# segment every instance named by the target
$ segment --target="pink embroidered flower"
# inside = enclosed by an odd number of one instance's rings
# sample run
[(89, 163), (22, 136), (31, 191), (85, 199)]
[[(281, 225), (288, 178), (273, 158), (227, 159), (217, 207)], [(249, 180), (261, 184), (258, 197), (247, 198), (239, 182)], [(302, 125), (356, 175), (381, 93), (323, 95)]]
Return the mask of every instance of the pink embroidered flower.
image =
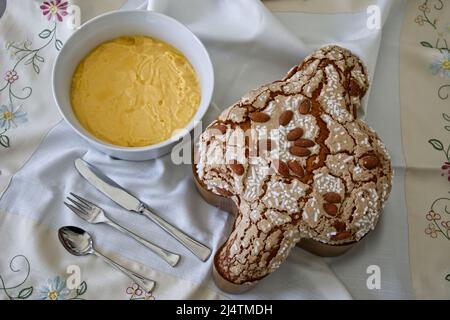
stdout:
[(425, 233), (431, 237), (433, 238), (437, 238), (438, 232), (438, 230), (437, 230), (435, 225), (432, 223), (431, 222), (425, 230)]
[(431, 221), (440, 220), (441, 218), (440, 214), (433, 211), (431, 211), (426, 215), (426, 219), (429, 221)]
[(423, 16), (420, 15), (416, 17), (414, 21), (417, 23), (422, 26), (423, 25), (424, 25), (425, 18), (424, 20)]
[(146, 293), (145, 294), (143, 300), (155, 300), (155, 298), (152, 293), (153, 292), (148, 292)]
[[(444, 172), (441, 174), (442, 176), (447, 175), (447, 178), (450, 183), (450, 162), (444, 162), (444, 163), (441, 168)], [(450, 76), (450, 72), (449, 70), (449, 74)]]
[(19, 79), (17, 72), (14, 70), (10, 70), (6, 72), (4, 79), (11, 84), (17, 80)]
[(430, 11), (430, 9), (426, 4), (422, 4), (424, 5), (421, 5), (418, 7), (420, 11), (427, 13), (431, 12)]
[(140, 296), (144, 293), (143, 292), (140, 288), (136, 283), (134, 283), (126, 289), (126, 293), (133, 296)]
[(50, 20), (55, 17), (56, 17), (59, 22), (63, 22), (63, 16), (69, 15), (68, 14), (67, 10), (68, 6), (68, 2), (67, 1), (55, 0), (51, 0), (49, 1), (44, 1), (40, 7), (44, 16), (47, 16), (47, 19)]
[(442, 225), (444, 229), (449, 230), (450, 230), (450, 221), (442, 221), (441, 224)]

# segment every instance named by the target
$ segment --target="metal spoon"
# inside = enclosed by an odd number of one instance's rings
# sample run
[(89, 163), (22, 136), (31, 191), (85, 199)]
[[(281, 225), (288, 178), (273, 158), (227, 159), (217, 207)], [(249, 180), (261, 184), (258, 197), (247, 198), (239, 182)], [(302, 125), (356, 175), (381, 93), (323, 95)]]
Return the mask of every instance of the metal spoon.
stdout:
[(120, 265), (94, 249), (93, 240), (90, 234), (83, 229), (73, 226), (67, 226), (59, 228), (58, 233), (59, 239), (66, 250), (76, 256), (81, 256), (93, 254), (99, 257), (112, 266), (120, 270), (135, 282), (142, 288), (148, 292), (152, 291), (155, 285), (155, 282)]

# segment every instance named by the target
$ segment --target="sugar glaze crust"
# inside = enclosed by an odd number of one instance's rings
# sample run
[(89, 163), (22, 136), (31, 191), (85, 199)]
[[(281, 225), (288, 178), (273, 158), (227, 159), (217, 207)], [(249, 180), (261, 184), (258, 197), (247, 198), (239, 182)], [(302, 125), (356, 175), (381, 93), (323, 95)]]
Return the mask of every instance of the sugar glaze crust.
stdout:
[(285, 78), (252, 91), (226, 110), (202, 133), (197, 146), (198, 152), (197, 175), (202, 184), (209, 190), (218, 195), (231, 198), (239, 209), (231, 235), (216, 254), (215, 267), (220, 275), (232, 283), (241, 284), (257, 281), (277, 269), (287, 257), (292, 247), (304, 238), (332, 245), (352, 243), (359, 240), (374, 228), (391, 189), (392, 179), (392, 170), (388, 153), (377, 135), (367, 124), (356, 118), (361, 101), (369, 86), (366, 68), (360, 59), (347, 50), (337, 46), (327, 46), (314, 52), (299, 65), (291, 69)]

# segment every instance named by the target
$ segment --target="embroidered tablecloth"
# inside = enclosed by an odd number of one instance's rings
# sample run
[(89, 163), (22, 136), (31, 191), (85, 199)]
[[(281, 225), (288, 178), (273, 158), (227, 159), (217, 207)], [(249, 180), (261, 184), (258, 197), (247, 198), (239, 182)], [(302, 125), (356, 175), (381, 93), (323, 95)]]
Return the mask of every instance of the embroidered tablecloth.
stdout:
[[(69, 1), (59, 0), (37, 1), (0, 0), (0, 184), (0, 297), (4, 299), (190, 299), (263, 298), (276, 299), (450, 298), (450, 213), (449, 206), (450, 149), (448, 138), (450, 130), (450, 50), (450, 4), (446, 1), (356, 1), (348, 0), (324, 1), (267, 0), (262, 4), (255, 0), (218, 1), (211, 6), (203, 0), (180, 1), (160, 0)], [(329, 43), (337, 43), (350, 48), (368, 61), (372, 79), (370, 94), (366, 100), (365, 120), (380, 133), (392, 156), (395, 173), (393, 191), (377, 229), (346, 255), (336, 258), (318, 258), (296, 247), (280, 269), (248, 293), (240, 296), (227, 295), (216, 288), (210, 276), (211, 260), (203, 264), (144, 218), (126, 213), (87, 184), (73, 168), (73, 159), (82, 157), (100, 167), (127, 188), (137, 194), (163, 216), (216, 249), (233, 223), (227, 214), (204, 203), (194, 188), (189, 165), (174, 165), (169, 156), (140, 163), (114, 160), (92, 149), (61, 120), (52, 97), (50, 76), (53, 61), (80, 18), (81, 23), (105, 11), (147, 7), (170, 15), (184, 23), (203, 41), (211, 55), (216, 73), (217, 83), (212, 105), (205, 119), (206, 124), (249, 89), (278, 78), (313, 49)], [(180, 253), (184, 256), (178, 268), (170, 268), (125, 236), (103, 226), (87, 225), (62, 207), (62, 201), (69, 191), (81, 193), (101, 204), (109, 214), (128, 227), (149, 238), (155, 237), (169, 249)], [(74, 257), (63, 250), (55, 231), (64, 224), (80, 225), (94, 234), (96, 245), (103, 252), (157, 281), (155, 292), (146, 293), (126, 277), (94, 257)], [(370, 29), (371, 24), (378, 11), (380, 28)], [(380, 285), (373, 285), (373, 271), (379, 277)], [(273, 43), (263, 43), (264, 36)], [(213, 22), (215, 28), (204, 28)]]

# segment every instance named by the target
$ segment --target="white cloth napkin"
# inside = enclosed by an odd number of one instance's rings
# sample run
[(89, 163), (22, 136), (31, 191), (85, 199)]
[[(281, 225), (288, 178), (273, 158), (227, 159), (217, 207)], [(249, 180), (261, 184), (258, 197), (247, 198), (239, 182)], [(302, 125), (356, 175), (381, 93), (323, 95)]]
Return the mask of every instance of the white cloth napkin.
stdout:
[[(242, 94), (261, 85), (282, 78), (291, 67), (297, 64), (312, 51), (327, 44), (336, 44), (348, 48), (361, 57), (368, 67), (371, 80), (376, 66), (380, 43), (382, 26), (387, 18), (392, 2), (385, 0), (375, 1), (379, 10), (379, 28), (371, 28), (367, 26), (371, 15), (365, 11), (351, 14), (317, 15), (303, 16), (303, 19), (289, 19), (287, 29), (259, 0), (222, 0), (218, 1), (200, 0), (149, 0), (147, 8), (173, 17), (186, 25), (200, 38), (207, 48), (213, 61), (216, 78), (215, 94), (213, 101), (218, 105), (220, 110), (232, 104)], [(366, 99), (360, 116), (364, 116), (367, 105)], [(210, 112), (210, 116), (217, 115)]]
[[(123, 257), (135, 260), (157, 271), (189, 282), (202, 284), (216, 290), (210, 274), (212, 259), (203, 264), (169, 236), (144, 218), (124, 211), (97, 191), (78, 175), (73, 166), (74, 159), (80, 157), (95, 165), (123, 186), (138, 196), (163, 217), (216, 250), (226, 237), (232, 224), (232, 218), (227, 214), (205, 203), (198, 194), (193, 184), (190, 165), (174, 165), (169, 156), (147, 162), (130, 162), (112, 159), (94, 150), (69, 129), (64, 122), (53, 129), (39, 148), (20, 172), (14, 177), (10, 186), (0, 201), (0, 209), (11, 214), (26, 217), (48, 226), (55, 231), (59, 226), (68, 224), (82, 226), (94, 234), (98, 246)], [(367, 29), (366, 24), (368, 16), (366, 12), (329, 15), (302, 15), (302, 19), (289, 19), (289, 30), (281, 23), (257, 0), (182, 0), (178, 1), (154, 0), (149, 2), (148, 8), (170, 15), (185, 24), (202, 40), (211, 56), (215, 71), (216, 85), (212, 105), (204, 120), (206, 125), (216, 117), (219, 112), (235, 101), (247, 91), (280, 78), (310, 52), (318, 47), (332, 43), (341, 45), (354, 51), (367, 63), (371, 77), (374, 73), (381, 37), (381, 29)], [(294, 247), (290, 256), (280, 269), (263, 281), (254, 290), (234, 298), (295, 299), (347, 299), (351, 297), (345, 287), (328, 266), (325, 260)], [(71, 191), (79, 193), (99, 204), (113, 217), (127, 227), (166, 247), (183, 255), (180, 265), (173, 269), (131, 240), (105, 226), (92, 226), (81, 221), (62, 206), (63, 197)], [(383, 22), (388, 15), (390, 1), (378, 1)], [(180, 293), (171, 298), (187, 298)], [(49, 264), (42, 255), (42, 265)], [(160, 287), (172, 285), (168, 283), (159, 283)], [(123, 8), (130, 8), (130, 4), (125, 4)]]

